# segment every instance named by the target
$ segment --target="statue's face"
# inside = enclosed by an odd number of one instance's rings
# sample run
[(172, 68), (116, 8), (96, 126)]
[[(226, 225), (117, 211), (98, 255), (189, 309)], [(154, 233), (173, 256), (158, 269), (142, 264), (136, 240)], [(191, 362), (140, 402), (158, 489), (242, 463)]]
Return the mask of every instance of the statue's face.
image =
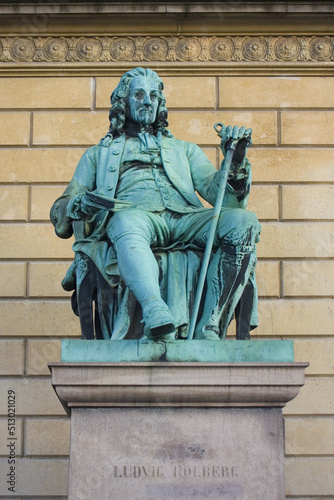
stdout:
[(126, 111), (126, 116), (139, 123), (140, 124), (145, 126), (153, 124), (156, 118), (158, 105), (159, 85), (155, 80), (142, 76), (134, 77), (130, 84), (130, 91)]

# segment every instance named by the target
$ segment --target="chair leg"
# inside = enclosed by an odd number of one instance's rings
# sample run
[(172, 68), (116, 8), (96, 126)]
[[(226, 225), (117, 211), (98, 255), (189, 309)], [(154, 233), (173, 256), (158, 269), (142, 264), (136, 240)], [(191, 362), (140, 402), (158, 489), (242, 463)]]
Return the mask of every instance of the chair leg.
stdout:
[(235, 309), (236, 327), (236, 339), (241, 340), (247, 340), (251, 338), (250, 333), (250, 324), (252, 308), (254, 297), (254, 290), (252, 284), (248, 282), (246, 286), (243, 291), (242, 295)]
[(95, 285), (91, 270), (90, 272), (89, 270), (79, 287), (77, 295), (79, 317), (80, 319), (81, 333), (82, 339), (94, 339), (94, 328), (93, 309), (93, 305), (95, 289)]

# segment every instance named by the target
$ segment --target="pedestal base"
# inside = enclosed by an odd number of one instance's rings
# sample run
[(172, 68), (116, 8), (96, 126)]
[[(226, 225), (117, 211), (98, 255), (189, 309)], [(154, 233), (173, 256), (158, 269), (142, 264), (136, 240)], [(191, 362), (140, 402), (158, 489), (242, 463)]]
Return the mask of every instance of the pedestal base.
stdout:
[[(189, 500), (193, 499), (262, 500), (284, 500), (283, 455), (284, 445), (282, 407), (297, 395), (304, 382), (305, 363), (281, 362), (218, 362), (226, 353), (212, 346), (216, 362), (201, 361), (210, 354), (210, 345), (206, 344), (203, 353), (199, 348), (193, 355), (196, 361), (162, 361), (170, 356), (175, 359), (173, 345), (144, 347), (140, 350), (134, 345), (133, 356), (142, 361), (128, 362), (97, 362), (97, 354), (89, 354), (90, 362), (81, 362), (88, 357), (85, 345), (76, 362), (51, 363), (52, 382), (58, 396), (71, 418), (71, 431), (69, 500)], [(253, 356), (260, 356), (260, 344), (251, 346), (241, 341), (230, 348), (230, 355), (238, 359), (247, 359), (249, 349), (253, 349)], [(69, 360), (72, 356), (68, 342), (61, 358)], [(186, 356), (180, 343), (178, 357)], [(264, 347), (267, 356), (272, 358), (271, 349)], [(92, 348), (104, 346), (91, 341)], [(285, 360), (292, 352), (288, 349), (284, 354)]]

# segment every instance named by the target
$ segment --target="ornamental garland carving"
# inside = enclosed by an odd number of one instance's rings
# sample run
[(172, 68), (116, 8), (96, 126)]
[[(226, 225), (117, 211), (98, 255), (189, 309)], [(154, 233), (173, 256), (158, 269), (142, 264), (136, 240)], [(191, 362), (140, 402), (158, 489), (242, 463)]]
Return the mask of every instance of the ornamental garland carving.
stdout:
[(326, 36), (181, 36), (145, 36), (101, 37), (96, 36), (74, 37), (38, 37), (0, 37), (0, 62), (48, 62), (52, 63), (81, 62), (89, 63), (104, 62), (150, 61), (157, 62), (196, 62), (200, 61), (219, 62), (306, 62), (325, 62), (334, 60), (334, 37)]

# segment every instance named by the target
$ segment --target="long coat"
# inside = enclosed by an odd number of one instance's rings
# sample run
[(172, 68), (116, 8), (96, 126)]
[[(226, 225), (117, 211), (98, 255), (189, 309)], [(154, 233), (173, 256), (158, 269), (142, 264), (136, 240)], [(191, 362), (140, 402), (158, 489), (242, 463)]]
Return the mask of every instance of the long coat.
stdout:
[[(110, 198), (114, 198), (117, 186), (121, 161), (125, 143), (125, 135), (115, 138), (109, 147), (104, 147), (101, 143), (88, 149), (80, 160), (70, 183), (61, 197), (57, 199), (51, 209), (51, 219), (55, 227), (56, 234), (64, 239), (72, 235), (72, 220), (80, 220), (80, 216), (73, 200), (74, 196), (90, 191), (95, 191)], [(170, 181), (189, 203), (189, 205), (197, 209), (203, 206), (195, 192), (196, 190), (204, 200), (214, 205), (217, 194), (220, 174), (197, 145), (192, 143), (164, 137), (161, 149), (161, 156), (164, 169)], [(249, 172), (243, 195), (237, 194), (228, 183), (223, 203), (223, 207), (246, 208), (248, 199), (251, 180), (251, 174), (249, 162), (245, 158), (244, 163)], [(105, 229), (104, 223), (107, 214), (102, 210), (91, 222), (85, 224), (85, 232), (89, 237), (96, 236), (99, 240)], [(176, 209), (179, 207), (170, 207), (165, 208)]]
[[(106, 227), (112, 216), (112, 212), (101, 210), (88, 221), (83, 221), (79, 210), (80, 206), (77, 202), (77, 195), (83, 194), (87, 191), (95, 191), (109, 198), (115, 197), (123, 151), (125, 144), (125, 136), (123, 135), (114, 139), (109, 146), (105, 146), (101, 143), (88, 149), (84, 154), (79, 162), (72, 179), (62, 196), (58, 198), (52, 206), (50, 216), (55, 228), (56, 234), (63, 238), (68, 238), (74, 233), (75, 239), (73, 250), (87, 255), (95, 264), (104, 278), (111, 286), (115, 286), (119, 281), (116, 254), (106, 234)], [(220, 174), (197, 145), (172, 138), (162, 139), (161, 155), (163, 167), (170, 181), (194, 209), (198, 210), (203, 206), (196, 193), (209, 203), (214, 205), (218, 189)], [(242, 167), (249, 171), (243, 194), (236, 193), (231, 185), (227, 184), (223, 206), (233, 208), (246, 208), (248, 199), (251, 180), (250, 164), (245, 158)], [(63, 287), (67, 290), (75, 289), (75, 282), (78, 278), (78, 267), (73, 263), (63, 281)], [(256, 303), (255, 299), (252, 316), (254, 316), (253, 325), (257, 324)], [(257, 295), (255, 278), (253, 278), (253, 286)], [(181, 206), (177, 211), (183, 212)]]

